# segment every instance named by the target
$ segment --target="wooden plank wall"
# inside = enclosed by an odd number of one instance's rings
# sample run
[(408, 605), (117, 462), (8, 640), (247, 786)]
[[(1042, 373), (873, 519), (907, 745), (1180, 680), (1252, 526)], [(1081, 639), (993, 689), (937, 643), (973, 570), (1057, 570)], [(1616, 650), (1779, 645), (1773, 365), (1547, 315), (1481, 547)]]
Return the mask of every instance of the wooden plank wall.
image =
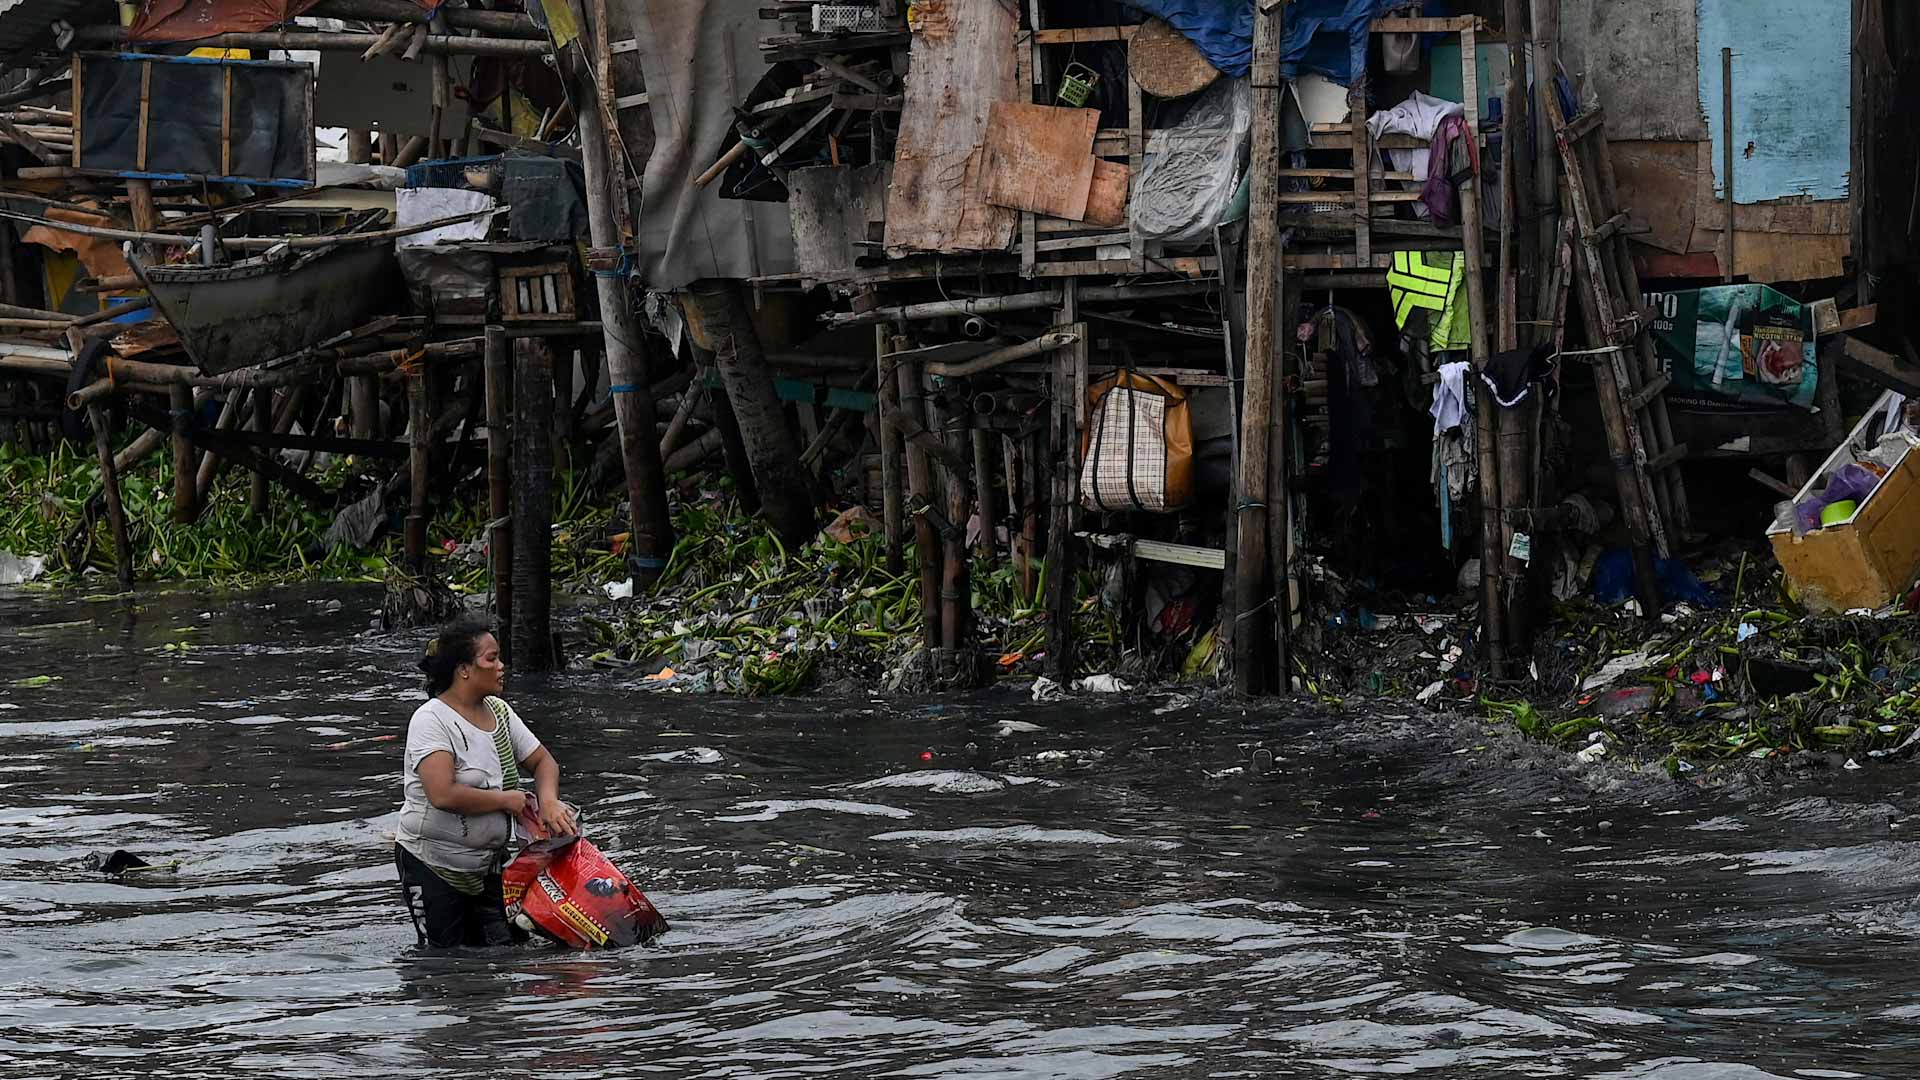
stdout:
[(921, 251), (1002, 251), (1011, 243), (1017, 212), (987, 204), (982, 151), (991, 103), (1019, 99), (1014, 46), (1017, 16), (1010, 6), (976, 0), (923, 0), (915, 6), (920, 29), (912, 36), (911, 61), (887, 211), (886, 250), (894, 258)]

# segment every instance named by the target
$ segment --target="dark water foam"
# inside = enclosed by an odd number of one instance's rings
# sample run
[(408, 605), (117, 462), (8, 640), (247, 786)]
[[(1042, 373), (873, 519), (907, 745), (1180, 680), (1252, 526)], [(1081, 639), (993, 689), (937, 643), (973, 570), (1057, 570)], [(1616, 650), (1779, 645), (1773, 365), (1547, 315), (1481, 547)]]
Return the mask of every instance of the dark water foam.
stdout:
[[(143, 597), (140, 607), (0, 593), (0, 1075), (381, 1077), (385, 1076), (1101, 1078), (1435, 1076), (1727, 1080), (1920, 1074), (1920, 859), (1900, 828), (1913, 804), (1900, 773), (1839, 777), (1835, 788), (1733, 796), (1638, 782), (1604, 793), (1537, 760), (1464, 746), (1428, 721), (1263, 714), (1152, 697), (1044, 709), (997, 697), (955, 703), (739, 702), (648, 695), (598, 675), (511, 693), (566, 768), (565, 792), (588, 811), (591, 835), (642, 881), (676, 926), (658, 949), (596, 956), (533, 950), (437, 956), (418, 953), (396, 896), (387, 837), (397, 789), (398, 734), (415, 701), (410, 643), (360, 638), (369, 594), (280, 591)], [(115, 847), (182, 861), (178, 873), (115, 882), (82, 868), (85, 854)], [(1252, 779), (1232, 769), (1254, 739), (1279, 751), (1277, 773)]]

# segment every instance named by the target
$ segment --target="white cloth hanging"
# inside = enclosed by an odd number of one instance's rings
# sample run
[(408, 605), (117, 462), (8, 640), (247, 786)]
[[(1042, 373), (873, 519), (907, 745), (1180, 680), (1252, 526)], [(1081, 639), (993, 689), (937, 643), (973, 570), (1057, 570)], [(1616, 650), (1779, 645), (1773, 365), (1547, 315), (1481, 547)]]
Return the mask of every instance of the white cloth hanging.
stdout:
[(1458, 361), (1441, 365), (1438, 372), (1439, 380), (1434, 387), (1434, 397), (1429, 411), (1434, 419), (1434, 435), (1439, 436), (1450, 430), (1461, 426), (1466, 415), (1466, 375), (1470, 365), (1468, 361)]

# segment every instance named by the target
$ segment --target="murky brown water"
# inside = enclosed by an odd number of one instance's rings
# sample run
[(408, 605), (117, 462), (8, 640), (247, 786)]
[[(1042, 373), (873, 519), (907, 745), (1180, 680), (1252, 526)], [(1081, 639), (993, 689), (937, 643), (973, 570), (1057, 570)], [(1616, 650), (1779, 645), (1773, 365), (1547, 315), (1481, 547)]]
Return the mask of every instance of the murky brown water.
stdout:
[[(143, 597), (138, 605), (0, 592), (0, 1076), (371, 1076), (1154, 1078), (1390, 1075), (1716, 1080), (1920, 1074), (1920, 866), (1904, 769), (1824, 776), (1793, 789), (1707, 792), (1644, 780), (1601, 795), (1579, 779), (1426, 733), (1434, 722), (1350, 724), (1150, 696), (1042, 709), (1005, 696), (955, 703), (757, 702), (661, 696), (598, 674), (509, 694), (566, 768), (564, 791), (589, 812), (589, 833), (645, 886), (676, 927), (656, 949), (593, 956), (537, 948), (436, 957), (414, 949), (385, 839), (399, 791), (397, 734), (419, 697), (410, 665), (418, 642), (358, 637), (377, 598), (368, 592), (280, 591)], [(176, 875), (116, 883), (82, 867), (85, 854), (116, 848), (183, 861)], [(1228, 772), (1257, 739), (1281, 753), (1277, 776)]]

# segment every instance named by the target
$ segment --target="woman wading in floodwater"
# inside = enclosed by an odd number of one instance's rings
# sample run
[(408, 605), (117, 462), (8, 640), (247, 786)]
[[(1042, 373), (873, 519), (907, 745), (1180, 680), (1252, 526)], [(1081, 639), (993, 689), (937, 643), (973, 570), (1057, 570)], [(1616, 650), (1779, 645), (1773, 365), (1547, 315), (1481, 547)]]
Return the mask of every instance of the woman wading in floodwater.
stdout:
[[(559, 765), (514, 712), (500, 697), (504, 673), (498, 641), (483, 623), (461, 619), (443, 628), (427, 647), (420, 664), (430, 698), (414, 712), (409, 724), (403, 763), (404, 800), (396, 831), (395, 858), (403, 891), (420, 942), (437, 948), (508, 944), (523, 936), (509, 927), (503, 907), (500, 871), (511, 856), (521, 811), (531, 805), (539, 821), (555, 836), (577, 832), (575, 814), (558, 796)], [(531, 774), (534, 791), (521, 790), (522, 778)]]

